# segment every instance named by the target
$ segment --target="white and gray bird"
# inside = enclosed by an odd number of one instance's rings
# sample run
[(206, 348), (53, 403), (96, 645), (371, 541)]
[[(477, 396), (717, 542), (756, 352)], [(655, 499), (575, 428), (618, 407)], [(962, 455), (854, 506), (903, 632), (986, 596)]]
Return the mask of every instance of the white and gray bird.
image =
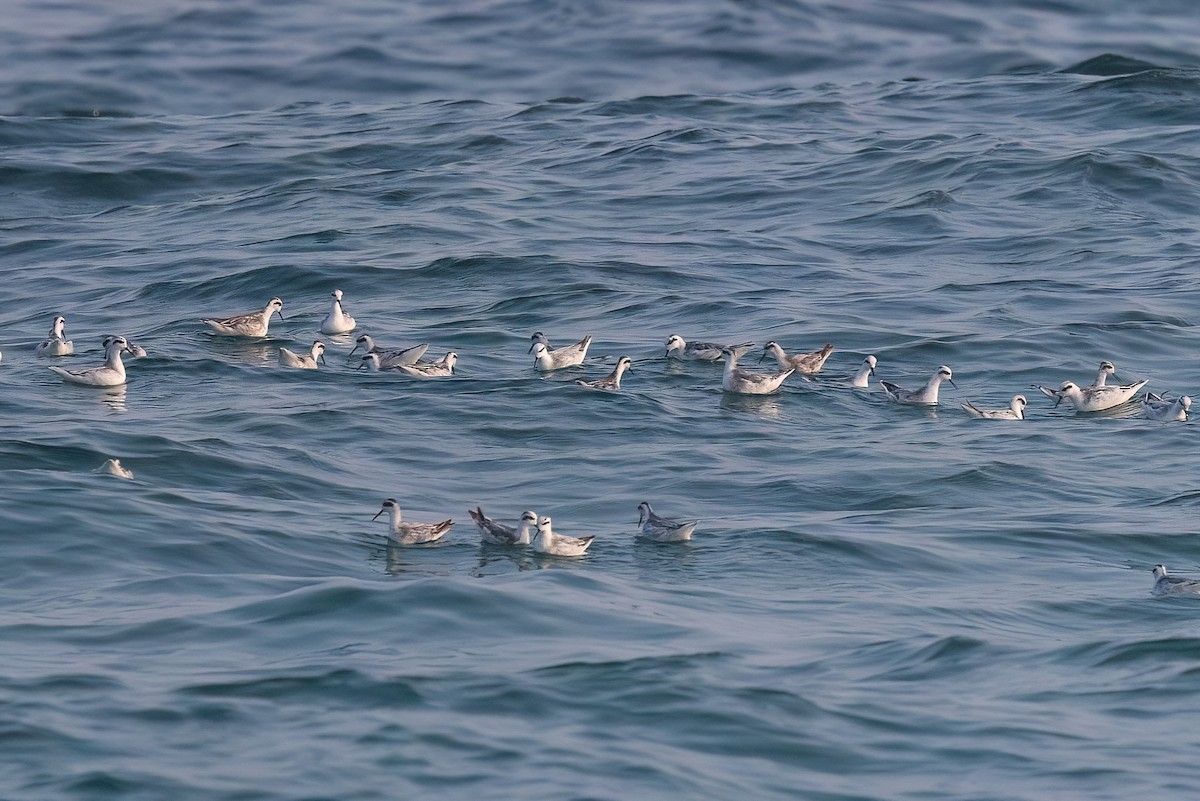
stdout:
[(739, 358), (754, 347), (754, 343), (744, 343), (733, 345), (701, 341), (686, 341), (678, 335), (672, 335), (666, 341), (666, 358), (675, 360), (716, 362), (721, 360), (725, 349), (735, 349)]
[(661, 517), (655, 513), (648, 502), (642, 502), (638, 505), (639, 519), (639, 536), (658, 542), (675, 542), (691, 540), (694, 529), (698, 526), (698, 521), (682, 521)]
[(1018, 394), (1012, 398), (1009, 408), (1001, 409), (985, 409), (977, 407), (968, 400), (961, 404), (962, 408), (970, 415), (977, 418), (1011, 420), (1023, 420), (1027, 401), (1025, 396)]
[(455, 366), (458, 360), (458, 355), (454, 352), (448, 352), (440, 361), (428, 363), (419, 363), (411, 365), (402, 364), (396, 365), (396, 369), (412, 376), (420, 378), (446, 377), (453, 375)]
[(631, 368), (632, 360), (627, 356), (622, 356), (618, 360), (613, 370), (605, 377), (594, 381), (578, 380), (574, 383), (579, 385), (595, 389), (611, 391), (617, 391), (621, 389), (620, 383), (624, 372)]
[(924, 387), (917, 390), (906, 390), (891, 382), (881, 381), (880, 385), (889, 399), (899, 403), (919, 405), (938, 405), (939, 387), (942, 381), (949, 381), (957, 390), (957, 386), (953, 381), (951, 369), (947, 366), (943, 365), (933, 374)]
[(424, 343), (404, 349), (385, 349), (378, 346), (370, 335), (364, 334), (357, 337), (355, 346), (348, 355), (352, 355), (361, 347), (365, 348), (367, 354), (373, 353), (377, 355), (380, 363), (380, 369), (391, 369), (401, 364), (408, 365), (416, 364), (429, 348), (428, 343)]
[(785, 379), (796, 371), (790, 368), (776, 374), (752, 373), (737, 367), (738, 349), (731, 347), (726, 347), (723, 352), (726, 361), (722, 379), (722, 388), (729, 393), (760, 395), (773, 393), (778, 390)]
[(105, 361), (102, 366), (83, 370), (70, 370), (55, 366), (48, 367), (48, 369), (58, 374), (65, 382), (84, 386), (103, 387), (119, 386), (126, 383), (126, 371), (121, 359), (121, 353), (129, 351), (127, 339), (120, 336), (109, 336), (104, 339)]
[(322, 323), (320, 327), (321, 332), (330, 335), (337, 335), (351, 332), (356, 326), (356, 320), (345, 311), (342, 303), (343, 292), (338, 288), (331, 293), (333, 300), (331, 310)]
[(283, 303), (280, 298), (274, 297), (267, 304), (263, 310), (225, 318), (202, 319), (201, 322), (205, 323), (215, 334), (223, 336), (262, 337), (267, 335), (271, 316), (277, 313), (283, 319), (282, 313)]
[(530, 350), (533, 354), (536, 369), (543, 372), (547, 372), (567, 367), (579, 365), (585, 360), (591, 337), (587, 336), (578, 343), (551, 351), (545, 342), (536, 340), (532, 344)]
[(793, 369), (802, 374), (815, 374), (820, 372), (834, 349), (833, 344), (825, 344), (822, 349), (814, 352), (790, 355), (786, 353), (778, 343), (770, 340), (764, 347), (763, 353), (759, 360), (760, 364), (769, 355), (773, 355), (781, 369)]
[(390, 527), (389, 539), (400, 545), (416, 545), (432, 543), (442, 538), (450, 529), (453, 525), (453, 521), (449, 519), (436, 523), (406, 522), (402, 520), (400, 506), (395, 499), (389, 498), (383, 502), (381, 510), (371, 519), (376, 520), (383, 513), (388, 512)]
[(594, 536), (574, 537), (559, 534), (553, 531), (551, 517), (543, 516), (538, 519), (537, 526), (537, 533), (532, 543), (533, 550), (540, 553), (557, 556), (573, 557), (584, 555), (594, 540)]
[(35, 356), (46, 357), (70, 355), (74, 353), (73, 342), (66, 339), (65, 330), (65, 318), (57, 315), (53, 320), (49, 333), (48, 338), (35, 347)]
[(1150, 419), (1169, 421), (1184, 421), (1188, 419), (1192, 402), (1191, 398), (1185, 395), (1172, 400), (1168, 399), (1156, 394), (1147, 392), (1143, 398), (1142, 409), (1144, 416)]
[(1158, 564), (1152, 570), (1155, 582), (1152, 592), (1157, 595), (1177, 594), (1200, 595), (1200, 580), (1181, 576), (1170, 575), (1163, 564)]
[(477, 506), (475, 510), (468, 510), (469, 514), (481, 533), (481, 538), (485, 543), (504, 546), (517, 546), (530, 545), (532, 540), (532, 532), (536, 529), (537, 519), (536, 513), (532, 511), (527, 511), (523, 513), (516, 528), (510, 527), (486, 516), (482, 511), (481, 507)]
[(870, 377), (874, 375), (877, 364), (877, 358), (873, 355), (868, 355), (863, 361), (862, 365), (850, 380), (850, 386), (856, 388), (868, 388)]
[(317, 369), (318, 362), (325, 363), (324, 354), (326, 347), (325, 343), (319, 340), (314, 342), (308, 353), (297, 353), (286, 348), (281, 347), (279, 351), (279, 362), (281, 366), (302, 369)]
[(1126, 385), (1110, 385), (1081, 388), (1071, 381), (1066, 381), (1056, 390), (1041, 386), (1037, 387), (1042, 393), (1056, 400), (1056, 407), (1064, 400), (1068, 400), (1077, 412), (1095, 412), (1102, 411), (1122, 405), (1134, 397), (1140, 389), (1148, 383), (1148, 379)]

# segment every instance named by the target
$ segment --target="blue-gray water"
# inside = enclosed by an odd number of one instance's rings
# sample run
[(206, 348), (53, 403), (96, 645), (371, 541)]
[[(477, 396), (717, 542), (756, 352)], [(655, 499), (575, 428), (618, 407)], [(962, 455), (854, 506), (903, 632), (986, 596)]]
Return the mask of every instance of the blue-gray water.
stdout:
[[(1151, 596), (1154, 563), (1185, 573), (1200, 564), (1196, 425), (1057, 410), (1030, 385), (1090, 380), (1102, 358), (1157, 391), (1199, 394), (1200, 24), (1192, 1), (1118, 2), (722, 2), (272, 3), (262, 0), (109, 4), (12, 2), (0, 23), (0, 352), (0, 799), (255, 799), (1127, 799), (1195, 795), (1200, 600)], [(724, 396), (717, 368), (658, 361), (669, 335), (836, 349), (822, 379), (763, 399)], [(459, 377), (429, 382), (352, 371), (349, 339), (332, 339), (327, 366), (315, 372), (278, 369), (277, 348), (309, 346), (336, 287), (363, 329), (384, 343), (460, 353)], [(99, 363), (101, 336), (123, 333), (148, 349), (121, 393), (64, 386), (31, 351), (58, 312), (67, 316), (76, 368)], [(532, 507), (569, 533), (598, 535), (588, 557), (570, 562), (480, 546), (465, 510), (475, 504), (509, 521)], [(936, 413), (895, 406), (837, 385), (870, 352), (882, 378), (912, 386), (944, 363), (956, 374)], [(391, 548), (373, 515), (390, 495), (415, 519), (458, 521), (441, 546)], [(252, 310), (277, 293), (287, 305), (263, 343), (212, 339), (197, 319)], [(535, 329), (561, 344), (591, 333), (596, 364), (544, 378), (526, 353)], [(633, 537), (637, 502), (702, 523), (691, 545), (639, 545)], [(970, 420), (958, 402), (1002, 406), (1018, 391), (1031, 398), (1024, 424)], [(622, 353), (637, 359), (619, 396), (586, 391), (571, 380), (602, 375)], [(113, 455), (136, 473), (132, 482), (90, 472)]]

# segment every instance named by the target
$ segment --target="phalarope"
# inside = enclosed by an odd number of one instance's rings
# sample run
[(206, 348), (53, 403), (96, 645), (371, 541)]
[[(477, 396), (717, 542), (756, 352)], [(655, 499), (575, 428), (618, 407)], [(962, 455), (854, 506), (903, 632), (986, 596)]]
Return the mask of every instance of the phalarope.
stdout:
[(850, 386), (857, 388), (868, 388), (870, 376), (874, 375), (877, 364), (877, 358), (873, 355), (867, 355), (859, 369), (850, 380)]
[(285, 367), (305, 369), (317, 369), (318, 361), (325, 363), (324, 354), (326, 347), (324, 342), (316, 340), (308, 353), (297, 353), (285, 348), (281, 347), (279, 351), (279, 363)]
[(35, 347), (35, 356), (45, 357), (69, 355), (74, 353), (73, 342), (66, 339), (65, 330), (65, 318), (61, 316), (56, 316), (49, 331), (48, 338)]
[(424, 378), (443, 377), (452, 376), (459, 356), (454, 352), (448, 352), (440, 361), (431, 363), (421, 363), (410, 365), (400, 364), (395, 368), (414, 377)]
[(481, 508), (477, 506), (476, 510), (468, 510), (471, 517), (480, 531), (482, 540), (490, 544), (507, 546), (512, 545), (531, 545), (531, 532), (536, 528), (537, 518), (536, 513), (532, 511), (527, 511), (523, 513), (515, 529), (485, 516)]
[(1164, 565), (1158, 564), (1152, 569), (1152, 573), (1155, 578), (1155, 584), (1152, 590), (1155, 595), (1176, 594), (1200, 594), (1200, 580), (1179, 576), (1169, 575)]
[(1100, 363), (1096, 379), (1089, 388), (1097, 388), (1106, 386), (1107, 377), (1115, 374), (1115, 366), (1111, 361), (1105, 360)]
[(881, 381), (880, 384), (888, 398), (898, 403), (922, 405), (938, 405), (939, 385), (943, 380), (948, 381), (957, 389), (957, 385), (953, 382), (951, 369), (943, 364), (938, 370), (920, 390), (906, 390), (891, 382)]
[(639, 534), (643, 537), (659, 542), (674, 542), (691, 540), (694, 529), (698, 526), (698, 521), (680, 521), (661, 517), (654, 512), (648, 502), (643, 502), (638, 505), (639, 519)]
[(744, 343), (733, 345), (698, 341), (688, 342), (678, 335), (672, 335), (666, 341), (666, 349), (665, 358), (678, 360), (715, 362), (721, 360), (723, 352), (728, 349), (736, 350), (738, 359), (753, 347), (755, 343)]
[(622, 356), (618, 360), (614, 369), (605, 377), (594, 381), (578, 380), (575, 383), (579, 385), (595, 389), (614, 391), (619, 391), (621, 379), (624, 372), (631, 367), (632, 361), (630, 357), (626, 356)]
[(128, 350), (128, 343), (124, 337), (114, 336), (104, 339), (105, 353), (105, 363), (99, 367), (83, 370), (68, 370), (54, 365), (47, 368), (60, 375), (65, 382), (86, 386), (103, 387), (119, 386), (126, 383), (126, 373), (120, 354)]
[(1018, 394), (1013, 397), (1010, 403), (1010, 407), (1006, 409), (984, 409), (977, 407), (968, 400), (961, 404), (964, 410), (973, 417), (989, 419), (1018, 420), (1023, 420), (1027, 400), (1025, 396)]
[(133, 479), (134, 475), (132, 471), (121, 465), (119, 459), (113, 458), (108, 459), (92, 472), (128, 479)]
[(215, 334), (224, 336), (262, 337), (267, 335), (271, 315), (278, 313), (283, 320), (281, 310), (284, 304), (280, 298), (274, 296), (262, 311), (225, 318), (201, 319)]
[(425, 353), (429, 347), (428, 343), (424, 343), (404, 349), (382, 349), (378, 347), (371, 336), (364, 334), (356, 338), (356, 344), (349, 355), (353, 355), (360, 347), (364, 347), (367, 353), (373, 353), (378, 355), (381, 369), (390, 369), (402, 364), (410, 365), (416, 364)]
[(763, 353), (759, 360), (760, 364), (769, 354), (774, 356), (782, 370), (791, 368), (802, 374), (812, 374), (819, 373), (834, 349), (831, 344), (825, 344), (821, 350), (802, 354), (788, 355), (776, 341), (770, 341), (764, 347)]
[(331, 310), (320, 326), (321, 332), (330, 335), (335, 335), (349, 333), (357, 326), (354, 318), (344, 311), (342, 304), (343, 292), (339, 289), (332, 292), (333, 301)]
[(1190, 396), (1181, 396), (1172, 401), (1155, 394), (1147, 392), (1144, 397), (1142, 408), (1144, 416), (1151, 419), (1169, 421), (1187, 421), (1192, 403)]
[(383, 502), (381, 510), (371, 519), (376, 519), (385, 512), (390, 512), (390, 530), (389, 539), (400, 545), (414, 545), (432, 543), (442, 538), (450, 529), (453, 525), (453, 521), (449, 519), (438, 523), (410, 523), (402, 521), (400, 506), (395, 499), (389, 498)]
[(727, 347), (722, 351), (726, 360), (722, 381), (723, 390), (731, 393), (760, 395), (773, 393), (778, 390), (783, 381), (796, 370), (787, 369), (777, 374), (768, 374), (752, 373), (737, 367), (740, 346), (736, 347)]
[(530, 350), (534, 356), (536, 369), (546, 372), (581, 364), (585, 360), (591, 337), (587, 336), (576, 344), (551, 351), (544, 342), (534, 340)]
[(1131, 384), (1118, 386), (1110, 385), (1080, 389), (1074, 382), (1068, 381), (1063, 382), (1059, 389), (1055, 390), (1042, 386), (1038, 386), (1039, 390), (1049, 397), (1056, 399), (1056, 408), (1064, 399), (1071, 402), (1077, 412), (1095, 412), (1107, 410), (1128, 402), (1143, 387), (1148, 383), (1148, 379)]
[(553, 347), (547, 338), (542, 332), (538, 331), (531, 335), (532, 344), (528, 352), (532, 353), (534, 349), (534, 344), (539, 343), (545, 345), (547, 350), (552, 353), (560, 350), (581, 349), (586, 351), (591, 339), (590, 335), (578, 342), (561, 348), (557, 348)]
[(558, 556), (583, 556), (593, 541), (595, 536), (571, 537), (555, 533), (552, 529), (552, 519), (547, 516), (543, 516), (538, 519), (537, 526), (537, 533), (532, 543), (533, 549), (538, 552)]

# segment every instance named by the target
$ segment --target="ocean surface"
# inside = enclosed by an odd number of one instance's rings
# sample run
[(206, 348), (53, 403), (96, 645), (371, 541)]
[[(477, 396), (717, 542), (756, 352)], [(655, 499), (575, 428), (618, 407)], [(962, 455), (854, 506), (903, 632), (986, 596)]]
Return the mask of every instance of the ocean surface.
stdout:
[[(1153, 595), (1152, 566), (1200, 574), (1198, 423), (1148, 421), (1135, 403), (1110, 414), (1076, 415), (1033, 387), (1091, 382), (1101, 359), (1154, 392), (1200, 395), (1200, 24), (1194, 1), (1036, 0), (1003, 4), (948, 0), (615, 2), (182, 1), (115, 3), (9, 1), (0, 27), (0, 681), (0, 799), (279, 801), (295, 799), (719, 799), (1100, 801), (1194, 796), (1200, 791), (1196, 699), (1200, 686), (1200, 597)], [(730, 342), (779, 343), (791, 353), (836, 346), (822, 375), (762, 398), (724, 394), (719, 365), (664, 362), (670, 335)], [(354, 336), (334, 336), (316, 372), (278, 367), (278, 348), (309, 348), (337, 288), (363, 331), (387, 347), (430, 343), (429, 357), (459, 353), (457, 376), (437, 381), (355, 371)], [(552, 516), (560, 532), (597, 537), (585, 558), (570, 560), (481, 545), (467, 508), (513, 523), (526, 508)], [(98, 366), (103, 336), (121, 333), (146, 349), (119, 391), (68, 386), (46, 366)], [(936, 410), (901, 406), (844, 384), (868, 353), (878, 357), (877, 378), (917, 387), (943, 363), (954, 371)], [(456, 520), (450, 535), (434, 547), (396, 548), (374, 515), (391, 496), (412, 521)], [(199, 319), (253, 311), (278, 295), (286, 304), (264, 340), (215, 338)], [(692, 543), (660, 545), (635, 539), (638, 503), (700, 523)], [(540, 375), (527, 351), (536, 330), (558, 345), (593, 336), (585, 366)], [(974, 420), (958, 404), (1002, 407), (1018, 392), (1030, 399), (1025, 422)], [(588, 391), (573, 381), (603, 376), (622, 354), (634, 358), (620, 394)], [(77, 354), (53, 360), (33, 355), (59, 313)], [(93, 472), (112, 456), (135, 473), (131, 480)]]

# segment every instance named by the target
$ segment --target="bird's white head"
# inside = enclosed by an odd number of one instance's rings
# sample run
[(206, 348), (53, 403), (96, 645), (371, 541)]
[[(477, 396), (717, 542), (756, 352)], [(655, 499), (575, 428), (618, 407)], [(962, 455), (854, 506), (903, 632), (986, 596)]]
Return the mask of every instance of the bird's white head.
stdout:
[(268, 310), (268, 314), (279, 314), (280, 319), (284, 319), (281, 312), (284, 304), (282, 300), (278, 297), (273, 297), (268, 303), (266, 309)]
[(1161, 579), (1167, 575), (1167, 570), (1163, 564), (1158, 564), (1153, 568), (1152, 572), (1156, 580)]
[(339, 302), (343, 300), (343, 292), (339, 289), (335, 289), (331, 294), (334, 299)]
[(531, 351), (536, 359), (539, 359), (548, 354), (548, 350), (545, 344), (541, 342), (534, 342), (531, 347)]

